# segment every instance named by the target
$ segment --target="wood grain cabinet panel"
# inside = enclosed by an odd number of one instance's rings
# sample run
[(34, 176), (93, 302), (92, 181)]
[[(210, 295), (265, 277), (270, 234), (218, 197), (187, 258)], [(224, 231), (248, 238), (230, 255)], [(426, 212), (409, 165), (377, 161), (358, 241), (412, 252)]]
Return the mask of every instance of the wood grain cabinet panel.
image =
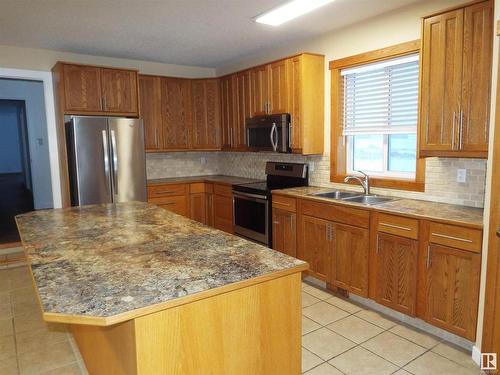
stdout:
[(247, 147), (246, 142), (246, 136), (245, 123), (248, 118), (252, 117), (251, 106), (252, 99), (251, 84), (251, 78), (250, 71), (244, 71), (236, 75), (236, 96), (237, 100), (236, 113), (236, 120), (233, 127), (234, 137), (234, 148), (243, 150)]
[(268, 113), (274, 114), (287, 113), (289, 102), (288, 104), (289, 87), (288, 80), (289, 78), (287, 70), (288, 65), (286, 60), (282, 60), (277, 62), (276, 62), (269, 65), (269, 96)]
[(233, 128), (236, 121), (236, 102), (234, 92), (235, 94), (235, 76), (233, 75), (221, 77), (220, 82), (221, 113), (221, 125), (222, 147), (224, 149), (231, 149), (235, 143), (233, 136)]
[(161, 77), (161, 105), (163, 150), (185, 150), (191, 148), (191, 131), (192, 127), (191, 104), (191, 81), (188, 79), (172, 78)]
[(334, 229), (330, 233), (330, 238), (334, 242), (329, 271), (328, 282), (334, 286), (362, 296), (368, 296), (368, 273), (369, 251), (369, 230), (348, 225), (338, 224), (332, 224)]
[(220, 149), (220, 103), (218, 79), (205, 79), (203, 80), (192, 80), (192, 87), (193, 141), (193, 148), (206, 150), (215, 149)]
[(102, 111), (101, 90), (101, 70), (97, 67), (79, 65), (63, 64), (63, 70), (64, 104), (63, 110), (73, 112), (89, 112)]
[(137, 71), (132, 71), (119, 69), (101, 68), (101, 80), (103, 104), (103, 110), (107, 112), (120, 113), (138, 113), (138, 94)]
[(233, 211), (232, 198), (222, 195), (214, 194), (213, 202), (214, 220), (214, 227), (216, 228), (232, 234), (234, 232), (233, 225)]
[(306, 215), (300, 216), (300, 228), (298, 237), (299, 245), (297, 253), (297, 257), (308, 262), (310, 267), (309, 272), (314, 276), (324, 281), (328, 280), (327, 279), (328, 268), (331, 261), (333, 249), (333, 241), (329, 234), (332, 229), (332, 223), (326, 220)]
[(288, 96), (288, 110), (291, 115), (291, 128), (290, 132), (291, 140), (291, 146), (292, 150), (302, 150), (302, 137), (301, 139), (302, 130), (300, 125), (302, 122), (302, 108), (301, 104), (302, 92), (302, 56), (295, 56), (287, 60), (288, 67), (287, 71), (289, 76), (288, 81), (288, 87), (289, 91)]
[(205, 193), (201, 192), (202, 193), (190, 193), (190, 205), (189, 203), (190, 210), (190, 216), (189, 214), (190, 219), (197, 221), (204, 224), (207, 224), (207, 199)]
[(288, 211), (276, 208), (273, 208), (272, 215), (272, 221), (273, 235), (272, 241), (273, 249), (294, 257), (296, 257), (296, 242), (297, 238), (296, 231), (296, 214)]
[(161, 149), (162, 142), (161, 139), (161, 134), (160, 89), (160, 78), (155, 76), (140, 75), (139, 78), (140, 106), (140, 115), (143, 120), (144, 128), (144, 138), (146, 151), (157, 151)]
[(252, 69), (250, 74), (251, 74), (252, 107), (252, 116), (264, 115), (268, 113), (269, 99), (269, 65), (264, 65)]
[(480, 254), (473, 253), (430, 243), (427, 262), (427, 295), (426, 320), (430, 323), (473, 341), (475, 340), (478, 308), (480, 265)]
[(376, 301), (381, 304), (406, 314), (414, 316), (416, 311), (417, 273), (418, 241), (411, 239), (392, 235), (384, 233), (378, 233), (377, 236), (375, 268), (376, 270)]

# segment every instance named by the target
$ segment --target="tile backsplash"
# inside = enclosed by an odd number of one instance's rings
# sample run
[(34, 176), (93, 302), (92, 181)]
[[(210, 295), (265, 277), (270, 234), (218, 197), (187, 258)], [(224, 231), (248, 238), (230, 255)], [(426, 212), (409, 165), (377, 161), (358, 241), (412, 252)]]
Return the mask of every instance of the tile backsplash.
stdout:
[[(154, 178), (220, 174), (260, 179), (265, 179), (265, 165), (266, 161), (307, 162), (314, 169), (310, 171), (310, 185), (341, 188), (351, 190), (359, 190), (357, 186), (329, 182), (330, 167), (329, 166), (329, 155), (315, 156), (306, 156), (286, 154), (257, 153), (215, 152), (206, 153), (200, 152), (182, 152), (184, 153), (147, 154), (147, 170), (148, 178)], [(387, 195), (455, 204), (477, 207), (483, 207), (484, 202), (486, 171), (486, 160), (475, 159), (429, 158), (426, 161), (426, 175), (425, 192), (410, 192), (390, 189), (372, 188), (373, 192)], [(456, 182), (457, 169), (466, 169), (466, 183)]]

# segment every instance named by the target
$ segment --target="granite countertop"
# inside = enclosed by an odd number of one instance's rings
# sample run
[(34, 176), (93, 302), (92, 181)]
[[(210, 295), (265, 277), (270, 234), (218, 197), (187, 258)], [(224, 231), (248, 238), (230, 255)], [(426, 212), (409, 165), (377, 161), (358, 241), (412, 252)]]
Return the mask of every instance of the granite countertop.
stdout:
[(428, 201), (402, 198), (395, 198), (395, 200), (375, 205), (370, 205), (359, 203), (312, 196), (310, 194), (321, 192), (334, 191), (338, 189), (310, 186), (308, 187), (293, 188), (273, 191), (273, 194), (287, 195), (299, 198), (305, 198), (313, 200), (350, 206), (358, 208), (373, 210), (380, 212), (398, 214), (419, 219), (423, 218), (441, 222), (450, 223), (476, 228), (483, 228), (483, 209)]
[(164, 184), (183, 183), (206, 182), (211, 182), (232, 185), (248, 183), (256, 182), (261, 180), (240, 177), (221, 175), (205, 175), (201, 176), (177, 177), (154, 179), (147, 179), (147, 185), (159, 185)]
[(274, 273), (291, 273), (306, 270), (307, 263), (259, 245), (201, 224), (147, 203), (132, 202), (126, 203), (97, 205), (31, 212), (16, 217), (17, 224), (38, 292), (45, 321), (76, 322), (100, 325), (107, 325), (132, 319), (130, 311), (137, 311), (136, 317), (152, 311), (151, 306), (158, 305), (156, 311), (172, 306), (164, 303), (234, 283), (247, 281)]

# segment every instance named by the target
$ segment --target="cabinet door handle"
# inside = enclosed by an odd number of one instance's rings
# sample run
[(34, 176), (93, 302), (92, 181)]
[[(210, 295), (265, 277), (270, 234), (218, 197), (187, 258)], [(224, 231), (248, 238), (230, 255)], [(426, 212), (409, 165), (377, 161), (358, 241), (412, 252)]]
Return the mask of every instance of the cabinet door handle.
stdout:
[(458, 147), (461, 151), (463, 148), (463, 111), (461, 108), (460, 112), (459, 121), (459, 143)]
[(451, 236), (433, 232), (431, 235), (438, 237), (454, 240), (455, 240), (468, 243), (473, 243), (473, 241), (469, 239), (459, 238), (460, 237)]
[(454, 110), (452, 120), (452, 150), (455, 150), (455, 137), (456, 119), (456, 113)]
[(291, 150), (292, 146), (293, 129), (293, 127), (292, 122), (290, 122), (289, 125), (289, 147)]
[(411, 231), (413, 229), (406, 227), (401, 226), (385, 223), (378, 223), (382, 226), (384, 226), (392, 228), (399, 229), (407, 231)]
[(156, 148), (159, 148), (158, 132), (158, 128), (155, 128), (155, 133), (154, 131), (155, 137), (155, 144)]
[(107, 104), (106, 97), (104, 97), (102, 98), (103, 102), (103, 110), (107, 110)]
[(376, 243), (376, 255), (380, 254), (379, 253), (379, 235), (377, 232)]
[(279, 225), (281, 223), (278, 221), (273, 221), (273, 224)]
[(427, 254), (426, 267), (427, 269), (430, 268), (431, 262), (431, 256), (430, 258), (431, 252), (431, 247), (429, 244), (427, 250)]

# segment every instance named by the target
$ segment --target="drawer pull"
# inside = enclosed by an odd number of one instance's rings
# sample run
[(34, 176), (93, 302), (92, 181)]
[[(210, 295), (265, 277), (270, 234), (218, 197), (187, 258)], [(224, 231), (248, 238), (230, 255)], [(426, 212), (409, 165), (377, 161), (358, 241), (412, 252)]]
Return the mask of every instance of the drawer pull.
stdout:
[(407, 231), (411, 231), (412, 229), (410, 228), (396, 225), (384, 223), (380, 223), (380, 225), (392, 228), (399, 229)]
[(288, 203), (284, 203), (276, 201), (272, 203), (279, 205), (287, 206), (287, 207), (291, 205)]
[(434, 233), (430, 234), (439, 237), (448, 239), (455, 240), (468, 243), (473, 243), (473, 241), (468, 239), (465, 239), (457, 237), (446, 235), (432, 232)]
[(155, 192), (155, 194), (172, 194), (176, 192), (174, 191), (159, 191)]

